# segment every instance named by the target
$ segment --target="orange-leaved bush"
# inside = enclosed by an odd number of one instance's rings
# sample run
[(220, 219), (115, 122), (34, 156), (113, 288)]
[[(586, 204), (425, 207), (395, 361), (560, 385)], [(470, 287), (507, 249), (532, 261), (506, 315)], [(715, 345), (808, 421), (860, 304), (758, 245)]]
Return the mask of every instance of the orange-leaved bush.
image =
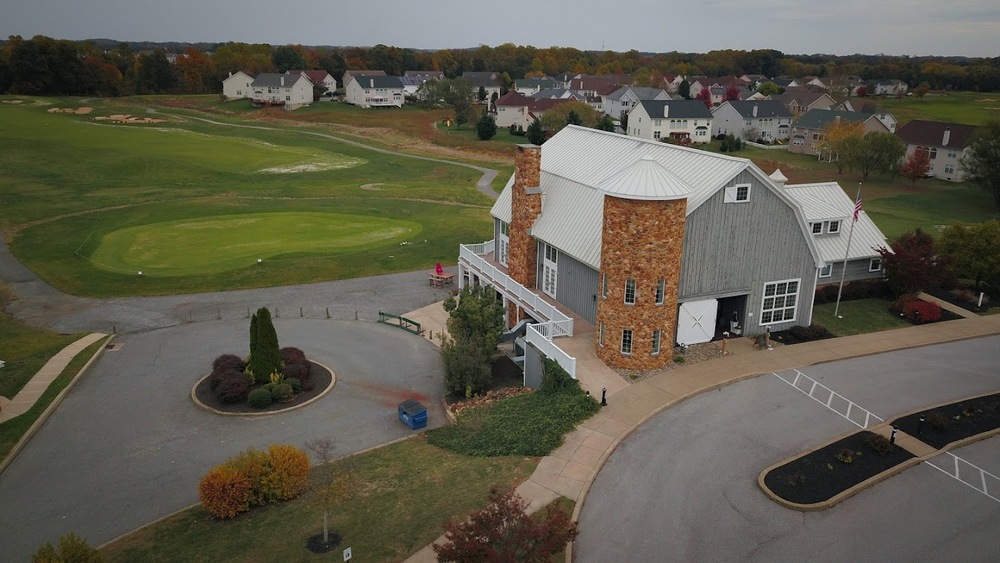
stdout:
[(199, 484), (199, 496), (202, 506), (214, 516), (221, 519), (231, 518), (250, 509), (250, 500), (251, 484), (249, 479), (235, 468), (225, 465), (220, 465), (209, 471), (202, 479)]
[(308, 484), (311, 463), (308, 454), (293, 446), (285, 444), (274, 444), (269, 446), (270, 462), (273, 470), (266, 478), (267, 488), (276, 500), (287, 500), (297, 497), (304, 491)]

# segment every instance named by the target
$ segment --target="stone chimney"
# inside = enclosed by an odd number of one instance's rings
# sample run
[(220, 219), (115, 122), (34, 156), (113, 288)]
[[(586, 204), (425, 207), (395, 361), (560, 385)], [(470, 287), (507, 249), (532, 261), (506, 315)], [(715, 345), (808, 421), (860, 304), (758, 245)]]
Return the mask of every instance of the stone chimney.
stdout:
[(530, 144), (520, 144), (515, 159), (515, 179), (512, 189), (512, 208), (509, 239), (508, 275), (516, 281), (528, 288), (535, 288), (537, 273), (537, 244), (535, 239), (530, 233), (531, 227), (541, 212), (542, 206), (540, 183), (540, 167), (541, 147)]
[(754, 105), (752, 109), (752, 117), (756, 118), (758, 115), (758, 106), (756, 105)]
[(948, 146), (948, 145), (950, 141), (950, 129), (946, 128), (943, 134), (942, 145), (943, 146)]

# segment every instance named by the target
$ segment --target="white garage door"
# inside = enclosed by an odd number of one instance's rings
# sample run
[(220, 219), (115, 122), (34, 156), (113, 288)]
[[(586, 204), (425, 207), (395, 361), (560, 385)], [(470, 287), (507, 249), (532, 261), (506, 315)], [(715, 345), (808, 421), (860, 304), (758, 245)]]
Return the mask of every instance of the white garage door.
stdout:
[(679, 311), (678, 320), (677, 343), (689, 345), (711, 341), (714, 335), (717, 309), (717, 300), (712, 299), (681, 303)]

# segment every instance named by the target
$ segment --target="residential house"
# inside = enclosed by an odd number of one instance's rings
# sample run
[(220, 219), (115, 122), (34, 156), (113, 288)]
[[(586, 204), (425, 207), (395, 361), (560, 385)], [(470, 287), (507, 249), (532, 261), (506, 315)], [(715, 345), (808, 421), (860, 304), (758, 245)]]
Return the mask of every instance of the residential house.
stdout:
[(347, 84), (345, 91), (345, 102), (364, 108), (381, 107), (402, 107), (405, 103), (405, 96), (404, 85), (400, 77), (381, 75), (355, 75)]
[(677, 93), (680, 85), (683, 81), (685, 77), (679, 74), (668, 73), (668, 74), (663, 75), (663, 86), (667, 91), (668, 93), (672, 95)]
[(787, 77), (776, 77), (769, 80), (769, 82), (773, 83), (782, 88), (786, 89), (792, 87), (803, 86), (793, 78)]
[(557, 84), (555, 80), (546, 78), (534, 78), (532, 79), (519, 79), (514, 81), (514, 90), (526, 96), (530, 96), (542, 90), (560, 88)]
[(827, 94), (814, 92), (804, 89), (794, 88), (786, 89), (784, 93), (772, 95), (769, 98), (773, 100), (780, 100), (795, 118), (812, 109), (832, 109), (838, 104), (834, 99)]
[(443, 72), (438, 70), (408, 70), (404, 72), (404, 77), (415, 78), (420, 78), (426, 80), (436, 79), (439, 80), (446, 78)]
[(672, 99), (665, 90), (657, 88), (629, 86), (623, 86), (604, 97), (604, 113), (610, 116), (614, 119), (618, 119), (622, 116), (626, 114), (642, 100), (667, 100)]
[(488, 102), (494, 100), (494, 94), (499, 98), (501, 89), (500, 78), (500, 74), (496, 72), (464, 72), (462, 78), (470, 82), (473, 87), (473, 97), (478, 100), (479, 89), (482, 88), (486, 96), (484, 102)]
[(761, 74), (744, 74), (738, 78), (743, 82), (752, 90), (756, 90), (763, 83), (768, 81), (767, 77)]
[(250, 85), (252, 103), (257, 106), (276, 105), (282, 105), (287, 111), (313, 103), (313, 84), (306, 76), (271, 73), (262, 73), (255, 78)]
[(628, 114), (628, 135), (650, 140), (671, 140), (683, 143), (709, 143), (712, 138), (712, 112), (699, 100), (641, 100)]
[(823, 131), (831, 122), (840, 121), (848, 121), (859, 122), (863, 124), (863, 133), (875, 132), (888, 133), (889, 131), (881, 121), (873, 114), (839, 111), (824, 109), (814, 109), (807, 112), (797, 121), (793, 124), (791, 138), (789, 144), (789, 152), (816, 155), (825, 160), (832, 161), (839, 159), (839, 155), (831, 154), (823, 149), (822, 143), (823, 137)]
[(817, 88), (825, 92), (828, 90), (828, 85), (820, 78), (816, 76), (807, 76), (797, 80), (798, 84), (799, 84), (805, 87), (812, 87)]
[(881, 108), (873, 101), (861, 98), (853, 98), (844, 101), (834, 108), (839, 111), (849, 111), (872, 114), (876, 116), (886, 127), (889, 131), (895, 133), (897, 124), (897, 121), (893, 115)]
[(693, 344), (721, 338), (723, 331), (751, 335), (811, 324), (813, 296), (819, 271), (826, 267), (802, 207), (785, 189), (747, 159), (570, 125), (540, 146), (519, 145), (515, 160), (515, 172), (490, 211), (495, 225), (492, 241), (460, 246), (459, 282), (492, 286), (505, 307), (508, 325), (524, 332), (525, 384), (535, 387), (540, 381), (542, 356), (552, 358), (573, 374), (576, 360), (565, 351), (569, 338), (578, 346), (592, 347), (597, 357), (612, 368), (635, 370), (659, 369), (671, 363), (674, 343)]
[(712, 110), (714, 120), (713, 125), (714, 134), (731, 134), (743, 140), (755, 141), (762, 140), (766, 142), (783, 141), (788, 139), (792, 120), (792, 115), (780, 101), (775, 100), (741, 101), (727, 101)]
[(965, 175), (962, 165), (962, 159), (967, 153), (968, 147), (976, 130), (975, 126), (953, 123), (919, 120), (913, 120), (900, 127), (895, 134), (907, 144), (907, 159), (916, 151), (926, 151), (930, 158), (929, 174), (940, 179), (959, 182), (964, 180)]
[(856, 75), (837, 75), (827, 78), (828, 93), (839, 98), (847, 98), (857, 96), (858, 89), (866, 84), (861, 77)]
[(876, 83), (874, 95), (879, 96), (887, 95), (890, 96), (901, 96), (906, 94), (908, 90), (908, 84), (898, 79), (890, 79), (886, 80), (881, 80)]
[(322, 88), (324, 92), (335, 92), (337, 88), (337, 81), (326, 70), (288, 70), (285, 74), (301, 74), (307, 76), (314, 86), (318, 86)]
[(251, 85), (254, 79), (253, 77), (242, 71), (238, 71), (234, 73), (230, 72), (228, 77), (222, 81), (223, 87), (222, 97), (226, 101), (241, 99), (248, 99), (252, 97), (252, 92)]
[(345, 71), (341, 79), (342, 85), (346, 93), (346, 91), (349, 83), (357, 77), (360, 76), (386, 76), (385, 71), (379, 70), (355, 69)]
[[(710, 93), (711, 95), (710, 100), (713, 106), (716, 107), (725, 101), (726, 95), (730, 92), (730, 88), (736, 87), (737, 91), (737, 100), (743, 100), (752, 99), (754, 93), (745, 84), (732, 84), (729, 86), (710, 86)], [(758, 99), (763, 99), (763, 96)]]
[[(817, 273), (817, 286), (839, 283), (842, 279), (846, 282), (884, 278), (882, 258), (878, 251), (881, 247), (892, 251), (885, 236), (863, 210), (858, 211), (856, 222), (854, 218), (855, 202), (846, 194), (841, 186), (834, 182), (812, 184), (786, 185), (785, 191), (802, 209), (821, 258), (825, 264)], [(786, 180), (778, 169), (770, 178), (781, 186)]]
[(498, 127), (508, 128), (513, 127), (525, 130), (536, 119), (540, 119), (545, 111), (563, 103), (574, 101), (574, 98), (547, 98), (537, 99), (525, 96), (515, 91), (511, 91), (498, 99), (494, 104), (495, 112), (495, 120)]
[(572, 90), (559, 88), (547, 88), (531, 94), (524, 94), (527, 96), (536, 99), (560, 99), (580, 101), (586, 101), (586, 97)]
[(607, 96), (618, 89), (623, 85), (630, 84), (630, 80), (624, 83), (615, 78), (602, 76), (584, 76), (580, 78), (575, 78), (571, 80), (568, 88), (585, 97), (601, 96), (603, 98)]

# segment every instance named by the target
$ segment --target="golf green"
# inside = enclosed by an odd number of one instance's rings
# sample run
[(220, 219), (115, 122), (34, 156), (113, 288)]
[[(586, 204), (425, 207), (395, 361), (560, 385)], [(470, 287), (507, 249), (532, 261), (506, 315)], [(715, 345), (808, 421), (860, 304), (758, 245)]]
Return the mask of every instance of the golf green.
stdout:
[(211, 274), (253, 266), (258, 260), (272, 261), (288, 255), (341, 255), (396, 244), (420, 233), (423, 227), (416, 222), (357, 215), (311, 212), (277, 212), (269, 213), (221, 215), (127, 227), (104, 234), (100, 244), (91, 257), (92, 264), (103, 270), (125, 273), (141, 272), (150, 276), (179, 276)]

